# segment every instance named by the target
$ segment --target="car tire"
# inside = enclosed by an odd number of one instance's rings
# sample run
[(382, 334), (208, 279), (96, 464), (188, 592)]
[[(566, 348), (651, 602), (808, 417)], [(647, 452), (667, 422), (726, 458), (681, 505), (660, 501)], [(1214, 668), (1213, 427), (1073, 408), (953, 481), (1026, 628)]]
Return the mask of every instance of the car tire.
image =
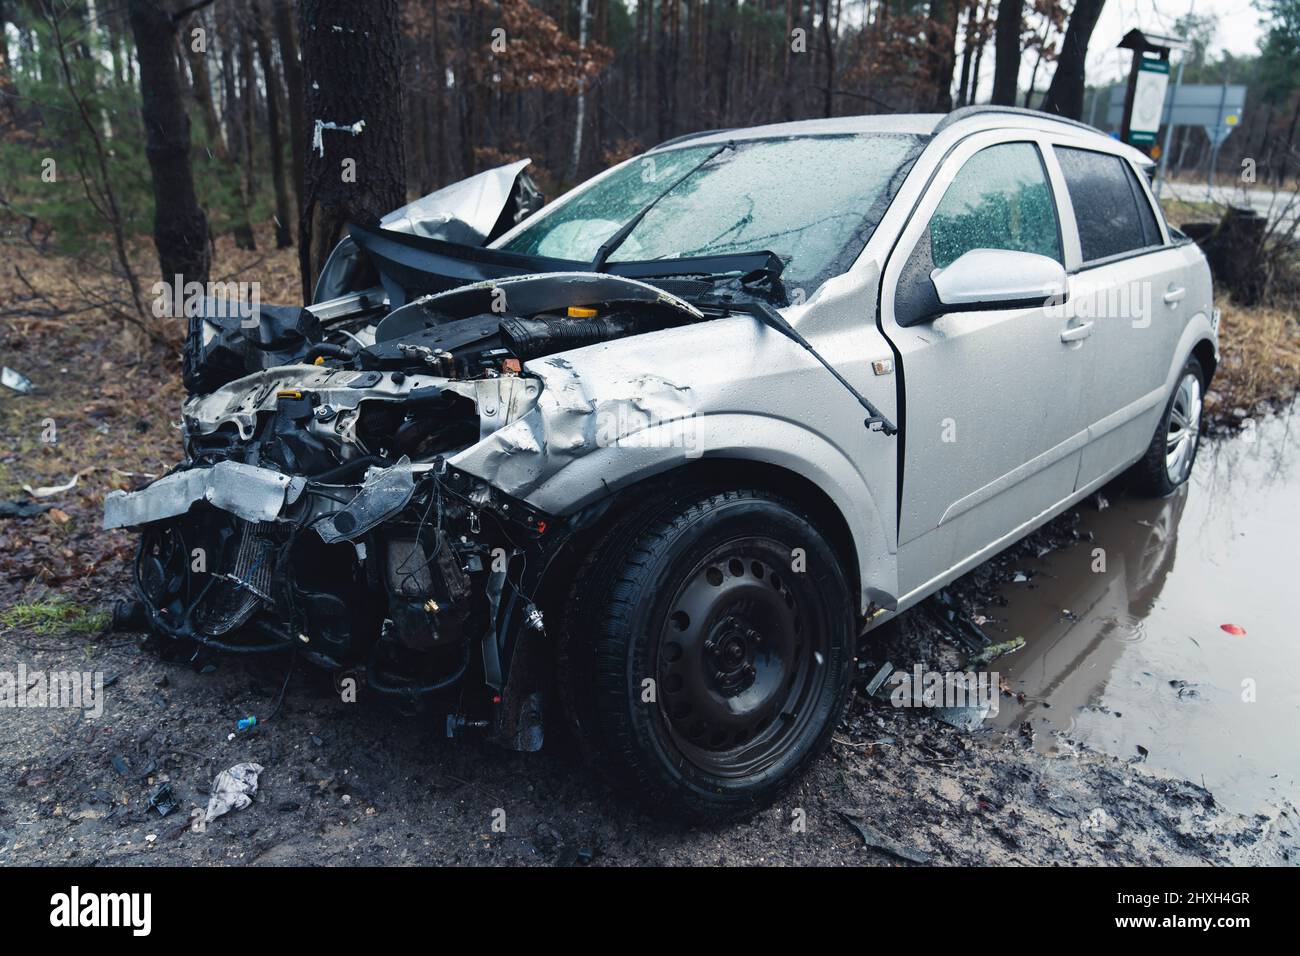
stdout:
[(1201, 415), (1205, 385), (1205, 376), (1198, 359), (1191, 357), (1180, 374), (1146, 453), (1133, 469), (1133, 488), (1140, 493), (1156, 497), (1166, 497), (1184, 483), (1190, 475), (1200, 441)]
[(588, 556), (576, 575), (567, 606), (558, 667), (567, 709), (582, 748), (599, 770), (661, 814), (694, 821), (716, 821), (742, 816), (764, 807), (827, 743), (850, 694), (855, 628), (853, 596), (840, 561), (824, 534), (791, 502), (762, 490), (696, 491), (669, 496), (624, 518)]

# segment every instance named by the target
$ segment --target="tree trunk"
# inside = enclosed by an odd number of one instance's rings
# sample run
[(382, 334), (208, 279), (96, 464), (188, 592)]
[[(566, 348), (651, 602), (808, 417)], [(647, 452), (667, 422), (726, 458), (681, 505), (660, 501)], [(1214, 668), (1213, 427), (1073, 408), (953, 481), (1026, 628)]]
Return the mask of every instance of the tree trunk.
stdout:
[(931, 0), (927, 28), (927, 42), (930, 49), (930, 66), (933, 89), (932, 109), (937, 112), (948, 112), (953, 108), (952, 87), (956, 57), (955, 52), (959, 5), (958, 0)]
[(993, 90), (991, 102), (996, 105), (1015, 106), (1021, 55), (1021, 37), (1023, 0), (1000, 0), (997, 14), (995, 34), (995, 64)]
[(821, 0), (821, 30), (825, 54), (825, 83), (823, 105), (823, 116), (829, 118), (834, 115), (835, 74), (834, 39), (830, 16), (830, 0)]
[[(574, 136), (569, 168), (569, 182), (574, 183), (578, 182), (582, 153), (584, 128), (586, 116), (586, 82), (584, 79), (577, 95)], [(588, 38), (588, 0), (580, 0), (579, 13), (579, 50), (586, 51)]]
[(249, 215), (249, 200), (241, 168), (245, 149), (251, 148), (246, 131), (241, 122), (242, 111), (236, 74), (235, 55), (239, 32), (235, 14), (230, 3), (223, 3), (216, 7), (217, 28), (216, 35), (221, 41), (221, 73), (223, 101), (222, 115), (230, 165), (225, 175), (230, 177), (229, 184), (237, 196), (237, 207), (233, 212), (232, 232), (237, 248), (250, 249), (256, 245)]
[(956, 104), (959, 108), (968, 104), (970, 97), (969, 91), (971, 75), (971, 71), (975, 42), (977, 34), (977, 22), (979, 10), (978, 0), (969, 0), (967, 12), (967, 20), (965, 29), (957, 100)]
[(264, 24), (261, 8), (257, 0), (253, 0), (250, 24), (266, 89), (268, 136), (275, 203), (275, 231), (277, 248), (286, 248), (293, 245), (290, 205), (286, 181), (280, 116), (282, 111), (280, 82), (275, 70), (271, 47)]
[(206, 216), (197, 201), (190, 162), (190, 126), (176, 70), (175, 35), (171, 15), (155, 0), (129, 0), (130, 22), (135, 39), (141, 79), (142, 116), (146, 137), (146, 152), (151, 169), (155, 208), (154, 236), (162, 278), (170, 283), (179, 274), (186, 281), (208, 282), (210, 265)]
[[(256, 143), (258, 86), (254, 71), (252, 41), (250, 31), (251, 15), (245, 5), (239, 25), (239, 45), (238, 66), (242, 87), (240, 95), (240, 111), (239, 120), (244, 132), (245, 151), (243, 157), (243, 176), (241, 190), (241, 200), (247, 216), (251, 216), (257, 193), (256, 174)], [(236, 242), (242, 249), (256, 250), (256, 238), (251, 228), (241, 243)]]
[(1029, 84), (1025, 94), (1023, 105), (1026, 109), (1031, 108), (1032, 99), (1036, 84), (1037, 77), (1045, 55), (1045, 49), (1044, 45), (1040, 44), (1037, 50), (1037, 55), (1031, 73)]
[(1074, 10), (1070, 17), (1056, 70), (1041, 108), (1045, 112), (1080, 120), (1082, 114), (1085, 82), (1085, 65), (1087, 50), (1093, 30), (1104, 4), (1104, 0), (1077, 0)]
[(304, 88), (303, 74), (294, 22), (293, 0), (273, 0), (273, 10), (276, 36), (287, 91), (288, 111), (292, 165), (290, 181), (294, 190), (299, 219), (302, 213), (302, 180), (306, 150), (306, 127), (304, 119), (303, 92)]
[(211, 78), (207, 63), (207, 53), (195, 50), (190, 31), (197, 28), (207, 29), (200, 13), (187, 18), (182, 24), (181, 45), (182, 51), (187, 60), (193, 80), (194, 95), (199, 105), (205, 133), (215, 155), (223, 162), (228, 160), (228, 152), (211, 87)]
[(300, 0), (300, 35), (302, 42), (305, 116), (311, 121), (312, 137), (305, 167), (303, 209), (300, 225), (300, 261), (304, 299), (308, 301), (322, 265), (349, 222), (373, 226), (381, 215), (405, 203), (405, 174), (398, 0), (373, 0), (363, 4), (348, 0)]

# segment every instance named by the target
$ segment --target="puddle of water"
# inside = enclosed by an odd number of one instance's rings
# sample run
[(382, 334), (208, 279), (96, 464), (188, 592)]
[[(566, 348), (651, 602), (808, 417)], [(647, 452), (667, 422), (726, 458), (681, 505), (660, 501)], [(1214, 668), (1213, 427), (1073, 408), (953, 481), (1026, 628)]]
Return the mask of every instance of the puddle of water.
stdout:
[[(1016, 729), (1028, 720), (1035, 731), (1035, 746), (1049, 752), (1060, 744), (1052, 731), (1127, 760), (1147, 749), (1146, 763), (1207, 786), (1222, 804), (1243, 812), (1263, 812), (1281, 799), (1300, 803), (1300, 656), (1295, 607), (1300, 598), (1300, 404), (1257, 424), (1252, 442), (1239, 437), (1203, 442), (1190, 483), (1166, 501), (1114, 496), (1101, 512), (1090, 501), (1081, 506), (1080, 533), (1094, 537), (1026, 565), (1036, 573), (1029, 584), (1011, 584), (1002, 589), (1009, 606), (991, 610), (990, 634), (1023, 635), (1027, 647), (992, 664), (1026, 702), (1004, 697), (991, 725)], [(1245, 628), (1245, 636), (1233, 636), (1220, 628), (1225, 623)]]

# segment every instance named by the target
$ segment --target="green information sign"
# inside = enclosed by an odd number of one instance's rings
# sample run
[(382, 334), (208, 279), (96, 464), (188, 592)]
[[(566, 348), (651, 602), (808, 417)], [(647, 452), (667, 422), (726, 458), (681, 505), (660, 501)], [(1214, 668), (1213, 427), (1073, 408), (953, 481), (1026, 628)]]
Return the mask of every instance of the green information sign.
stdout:
[(1169, 77), (1169, 62), (1164, 60), (1143, 58), (1139, 65), (1134, 90), (1132, 111), (1130, 119), (1128, 142), (1134, 145), (1150, 145), (1156, 142), (1164, 109), (1165, 96)]

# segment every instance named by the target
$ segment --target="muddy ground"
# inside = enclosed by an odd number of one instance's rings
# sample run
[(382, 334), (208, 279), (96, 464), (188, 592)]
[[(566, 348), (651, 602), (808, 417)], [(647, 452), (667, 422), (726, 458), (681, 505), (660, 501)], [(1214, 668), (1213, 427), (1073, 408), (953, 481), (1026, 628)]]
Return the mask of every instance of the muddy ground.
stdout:
[[(1300, 859), (1300, 828), (1293, 817), (1240, 816), (1222, 809), (1206, 789), (1109, 757), (1079, 751), (1055, 758), (1038, 754), (1021, 734), (969, 734), (858, 695), (825, 754), (773, 808), (737, 825), (699, 830), (655, 819), (595, 778), (566, 751), (511, 754), (472, 739), (445, 740), (427, 723), (399, 716), (379, 703), (342, 704), (328, 677), (295, 668), (279, 712), (252, 731), (235, 732), (238, 717), (270, 713), (286, 672), (282, 661), (224, 658), (200, 672), (188, 665), (163, 662), (127, 635), (77, 638), (10, 631), (0, 642), (0, 670), (100, 668), (110, 682), (104, 716), (92, 720), (75, 711), (9, 710), (0, 721), (0, 862), (7, 864), (605, 864), (1038, 864), (1287, 863)], [(219, 770), (247, 760), (264, 766), (254, 804), (211, 822), (201, 834), (188, 828), (191, 809), (206, 804), (209, 784)], [(924, 649), (933, 629), (920, 612), (884, 635), (891, 654)], [(149, 794), (169, 781), (181, 807), (164, 818), (147, 806)]]
[[(193, 665), (165, 662), (128, 634), (103, 634), (104, 612), (129, 591), (131, 535), (97, 531), (103, 496), (111, 487), (131, 487), (168, 468), (179, 450), (174, 423), (181, 394), (173, 362), (93, 327), (33, 321), (0, 324), (0, 354), (38, 385), (33, 395), (0, 394), (0, 501), (32, 501), (22, 487), (61, 484), (80, 472), (77, 487), (41, 500), (55, 507), (33, 517), (0, 519), (0, 672), (70, 670), (103, 672), (108, 682), (103, 716), (36, 708), (0, 710), (0, 864), (702, 864), (1256, 864), (1300, 861), (1300, 822), (1289, 808), (1270, 816), (1231, 813), (1201, 786), (1061, 741), (1058, 755), (1041, 754), (1022, 731), (966, 733), (858, 692), (829, 748), (774, 807), (740, 824), (703, 830), (656, 819), (598, 780), (562, 745), (531, 755), (509, 753), (467, 737), (448, 742), (430, 722), (401, 716), (380, 702), (342, 703), (329, 677), (298, 663), (288, 678), (286, 660), (219, 658)], [(883, 661), (948, 669), (962, 660), (941, 605), (933, 599), (872, 635), (861, 656), (864, 677)], [(1021, 558), (1052, 548), (1078, 546), (1075, 519), (1067, 515), (949, 588), (952, 604), (967, 618), (980, 614)], [(205, 803), (216, 773), (245, 760), (264, 765), (255, 802), (192, 832), (188, 814)], [(161, 783), (170, 783), (180, 807), (164, 818), (147, 804)], [(261, 721), (252, 731), (236, 731), (236, 721), (253, 714)]]

